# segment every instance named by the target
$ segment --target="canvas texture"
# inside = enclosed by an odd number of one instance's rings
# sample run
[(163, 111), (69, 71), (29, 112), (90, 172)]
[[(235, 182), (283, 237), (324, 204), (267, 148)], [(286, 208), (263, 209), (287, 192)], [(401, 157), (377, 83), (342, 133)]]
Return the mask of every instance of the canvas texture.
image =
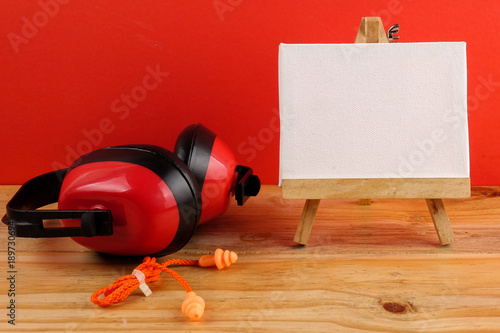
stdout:
[(280, 146), (280, 179), (365, 178), (457, 178), (469, 177), (469, 154), (467, 108), (466, 46), (464, 42), (444, 42), (438, 43), (342, 44), (281, 44), (279, 52)]

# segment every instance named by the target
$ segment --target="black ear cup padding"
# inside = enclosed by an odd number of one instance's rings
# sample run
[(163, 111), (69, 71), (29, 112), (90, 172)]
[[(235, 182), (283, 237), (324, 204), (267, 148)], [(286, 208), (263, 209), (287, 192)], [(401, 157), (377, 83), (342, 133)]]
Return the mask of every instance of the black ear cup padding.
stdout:
[(187, 126), (181, 133), (176, 141), (174, 152), (189, 168), (192, 171), (199, 186), (202, 190), (211, 155), (213, 146), (216, 136), (217, 135), (201, 124)]

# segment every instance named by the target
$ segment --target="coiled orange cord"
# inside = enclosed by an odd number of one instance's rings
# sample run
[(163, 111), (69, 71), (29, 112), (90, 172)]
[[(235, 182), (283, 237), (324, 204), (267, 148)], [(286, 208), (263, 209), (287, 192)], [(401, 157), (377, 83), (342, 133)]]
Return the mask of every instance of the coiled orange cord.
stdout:
[[(190, 319), (197, 320), (202, 316), (205, 304), (202, 298), (194, 293), (188, 283), (178, 274), (166, 266), (173, 265), (210, 267), (215, 266), (219, 269), (229, 266), (237, 260), (237, 255), (232, 251), (217, 249), (214, 255), (205, 255), (196, 260), (169, 259), (161, 264), (157, 263), (155, 258), (146, 257), (140, 265), (135, 269), (133, 274), (127, 275), (116, 280), (112, 285), (101, 288), (94, 293), (91, 297), (91, 302), (104, 307), (122, 301), (133, 292), (139, 285), (146, 295), (150, 295), (142, 288), (144, 287), (150, 292), (144, 282), (150, 282), (158, 280), (162, 271), (168, 274), (180, 283), (187, 293), (186, 298), (183, 303), (182, 308), (184, 314)], [(144, 280), (141, 284), (140, 278)]]

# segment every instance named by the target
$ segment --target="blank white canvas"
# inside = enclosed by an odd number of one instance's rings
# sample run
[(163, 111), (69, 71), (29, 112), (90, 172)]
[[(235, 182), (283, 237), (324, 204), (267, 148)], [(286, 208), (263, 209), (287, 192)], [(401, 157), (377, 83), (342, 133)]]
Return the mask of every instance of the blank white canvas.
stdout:
[(464, 42), (446, 42), (442, 43), (341, 44), (281, 44), (279, 52), (279, 88), (281, 132), (280, 137), (280, 179), (292, 179), (357, 178), (469, 178), (469, 154), (467, 112), (466, 46)]

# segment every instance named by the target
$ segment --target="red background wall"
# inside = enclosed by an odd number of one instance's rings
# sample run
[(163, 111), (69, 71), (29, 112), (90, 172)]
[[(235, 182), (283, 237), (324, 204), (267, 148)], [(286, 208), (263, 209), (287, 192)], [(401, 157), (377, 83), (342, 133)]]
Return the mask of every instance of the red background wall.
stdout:
[[(67, 166), (79, 154), (103, 146), (133, 143), (151, 143), (172, 149), (177, 135), (189, 123), (202, 122), (230, 144), (238, 156), (240, 164), (248, 164), (268, 184), (276, 184), (278, 179), (279, 136), (277, 67), (279, 43), (352, 43), (362, 16), (381, 16), (387, 28), (396, 22), (401, 25), (401, 42), (436, 41), (466, 41), (468, 50), (468, 90), (472, 185), (500, 185), (500, 176), (497, 170), (500, 160), (500, 116), (498, 111), (500, 83), (500, 1), (430, 0), (360, 0), (356, 1), (234, 0), (182, 1), (157, 0), (145, 1), (122, 0), (98, 1), (61, 0), (23, 1), (3, 1), (0, 13), (0, 72), (1, 116), (0, 129), (1, 147), (0, 184), (18, 184), (38, 174)], [(155, 81), (150, 71), (161, 72)], [(136, 99), (125, 100), (132, 93)]]

